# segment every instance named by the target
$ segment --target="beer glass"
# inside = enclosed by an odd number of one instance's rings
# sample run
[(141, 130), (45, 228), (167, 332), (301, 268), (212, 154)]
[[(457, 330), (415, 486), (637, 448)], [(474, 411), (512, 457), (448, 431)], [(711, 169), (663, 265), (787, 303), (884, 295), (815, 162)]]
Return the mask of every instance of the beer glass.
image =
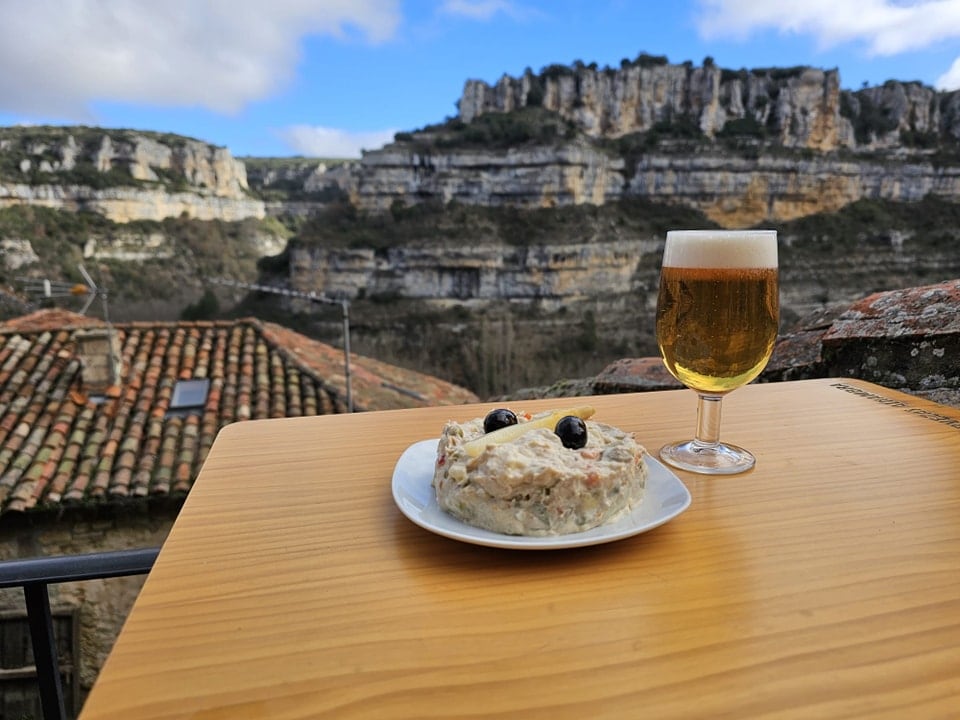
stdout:
[(674, 467), (705, 474), (729, 474), (746, 471), (755, 465), (755, 458), (748, 450), (719, 441), (722, 396), (756, 378), (769, 361), (777, 335), (779, 320), (779, 300), (777, 234), (772, 230), (692, 230), (668, 232), (665, 244), (656, 314), (656, 339), (666, 367), (675, 378), (698, 394), (697, 430), (694, 439), (663, 446), (659, 457)]

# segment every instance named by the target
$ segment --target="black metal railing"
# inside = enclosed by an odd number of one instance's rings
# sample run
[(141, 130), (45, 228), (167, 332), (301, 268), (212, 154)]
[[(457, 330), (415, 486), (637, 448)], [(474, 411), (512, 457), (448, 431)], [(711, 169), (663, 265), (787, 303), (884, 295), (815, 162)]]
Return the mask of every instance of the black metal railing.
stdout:
[(53, 629), (53, 621), (49, 602), (48, 585), (53, 584), (150, 573), (160, 548), (141, 549), (113, 551), (67, 556), (59, 556), (12, 560), (0, 563), (0, 588), (23, 587), (42, 710), (45, 720), (64, 720), (66, 715), (62, 685)]

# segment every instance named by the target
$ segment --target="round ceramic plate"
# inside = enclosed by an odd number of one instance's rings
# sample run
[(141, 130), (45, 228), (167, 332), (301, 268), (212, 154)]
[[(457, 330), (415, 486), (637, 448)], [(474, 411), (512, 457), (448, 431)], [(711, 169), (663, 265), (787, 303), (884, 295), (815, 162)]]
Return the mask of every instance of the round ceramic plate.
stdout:
[(644, 458), (649, 470), (643, 501), (629, 513), (615, 522), (582, 532), (546, 537), (515, 536), (497, 533), (475, 527), (458, 520), (441, 509), (437, 503), (431, 482), (439, 439), (419, 441), (406, 449), (395, 466), (392, 481), (393, 497), (400, 511), (414, 523), (437, 534), (468, 543), (496, 547), (518, 549), (558, 549), (606, 543), (637, 535), (664, 524), (679, 515), (690, 505), (691, 497), (686, 487), (674, 473), (648, 455)]

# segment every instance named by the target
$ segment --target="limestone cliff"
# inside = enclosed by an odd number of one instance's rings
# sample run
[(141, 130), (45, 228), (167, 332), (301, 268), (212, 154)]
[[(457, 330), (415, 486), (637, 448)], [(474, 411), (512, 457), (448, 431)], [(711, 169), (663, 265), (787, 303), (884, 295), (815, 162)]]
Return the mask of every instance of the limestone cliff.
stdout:
[(560, 243), (507, 248), (498, 242), (465, 244), (455, 248), (443, 245), (391, 248), (383, 252), (368, 248), (301, 247), (295, 244), (290, 249), (290, 280), (294, 287), (319, 288), (338, 297), (363, 298), (393, 297), (437, 303), (441, 307), (467, 304), (479, 308), (501, 301), (529, 303), (542, 310), (551, 311), (601, 296), (627, 296), (636, 290), (638, 282), (650, 282), (655, 274), (662, 243), (652, 238), (600, 242)]
[(359, 208), (380, 213), (396, 203), (408, 205), (428, 201), (532, 208), (605, 203), (632, 196), (693, 207), (724, 227), (788, 220), (837, 209), (862, 199), (910, 202), (929, 194), (960, 201), (960, 91), (945, 94), (916, 83), (890, 82), (857, 91), (842, 90), (838, 71), (803, 68), (728, 71), (714, 66), (672, 65), (661, 59), (642, 56), (616, 70), (581, 65), (552, 67), (516, 78), (505, 76), (494, 85), (468, 80), (459, 103), (460, 117), (416, 132), (398, 134), (395, 144), (367, 153), (347, 177), (312, 177), (313, 184), (337, 184)]
[[(297, 289), (320, 291), (355, 300), (398, 299), (431, 302), (435, 307), (464, 306), (480, 309), (499, 302), (550, 312), (603, 298), (622, 308), (639, 299), (641, 307), (654, 307), (664, 236), (636, 223), (636, 218), (653, 210), (620, 205), (592, 214), (571, 214), (537, 236), (511, 237), (519, 232), (505, 220), (468, 212), (458, 226), (439, 226), (430, 238), (427, 221), (409, 232), (405, 241), (391, 239), (384, 248), (331, 242), (330, 235), (310, 243), (296, 238), (288, 247), (290, 284)], [(960, 277), (960, 258), (956, 253), (958, 206), (929, 198), (917, 204), (914, 213), (889, 203), (859, 203), (832, 217), (818, 217), (818, 224), (799, 222), (779, 224), (781, 298), (788, 315), (801, 316), (830, 302), (849, 301), (873, 289), (911, 286), (933, 276)], [(359, 219), (360, 232), (370, 232), (369, 226)], [(556, 230), (565, 227), (570, 235), (563, 238)]]
[(244, 164), (234, 159), (228, 150), (180, 136), (146, 132), (89, 128), (12, 127), (0, 129), (0, 207), (22, 204), (31, 204), (70, 210), (91, 210), (117, 222), (185, 216), (205, 220), (219, 219), (231, 221), (264, 216), (264, 203), (250, 196)]
[(367, 210), (384, 211), (395, 202), (411, 204), (427, 199), (448, 203), (454, 201), (469, 204), (522, 207), (550, 207), (586, 203), (600, 205), (620, 197), (624, 183), (624, 160), (608, 155), (586, 143), (576, 141), (558, 146), (540, 146), (489, 150), (469, 148), (438, 152), (400, 144), (365, 154), (350, 185), (344, 187), (356, 204)]
[(682, 157), (648, 154), (637, 161), (634, 174), (624, 189), (624, 195), (636, 195), (685, 205), (699, 209), (712, 220), (724, 227), (749, 227), (763, 222), (792, 220), (816, 214), (834, 212), (861, 199), (915, 202), (929, 194), (960, 202), (960, 163), (952, 166), (937, 164), (923, 157), (870, 159), (861, 157), (842, 158), (835, 155), (815, 155), (803, 158), (763, 156), (753, 159), (715, 153), (703, 153)]
[(666, 59), (642, 55), (633, 62), (624, 60), (619, 69), (599, 68), (595, 65), (551, 66), (537, 75), (528, 69), (519, 79), (505, 75), (493, 86), (479, 80), (467, 80), (458, 108), (465, 123), (489, 112), (507, 112), (536, 104), (570, 119), (590, 137), (616, 137), (650, 130), (660, 123), (675, 123), (682, 119), (693, 123), (706, 137), (713, 138), (735, 121), (763, 129), (783, 147), (812, 149), (823, 152), (853, 147), (891, 147), (913, 143), (919, 138), (960, 138), (960, 91), (941, 93), (917, 83), (886, 82), (883, 86), (853, 91), (841, 90), (839, 71), (804, 67), (730, 71), (709, 62), (702, 66), (668, 64)]
[[(381, 216), (361, 214), (345, 207), (340, 216), (326, 215), (303, 228), (287, 249), (289, 284), (296, 291), (326, 293), (351, 300), (353, 347), (359, 352), (420, 368), (455, 381), (485, 396), (563, 377), (583, 377), (618, 357), (655, 354), (653, 322), (665, 228), (708, 226), (706, 218), (688, 210), (627, 197), (601, 206), (584, 205), (525, 211), (459, 205), (396, 207)], [(960, 223), (960, 204), (927, 195), (913, 203), (861, 200), (833, 213), (773, 224), (778, 231), (782, 315), (785, 325), (833, 303), (848, 303), (870, 292), (908, 287), (960, 276), (960, 257), (956, 252)], [(339, 338), (341, 317), (332, 311), (319, 330), (329, 342)]]
[(399, 145), (365, 154), (356, 179), (345, 187), (358, 207), (380, 213), (395, 203), (414, 204), (428, 200), (446, 203), (453, 201), (473, 205), (536, 208), (605, 203), (624, 197), (638, 197), (695, 208), (723, 227), (743, 227), (767, 221), (790, 220), (823, 212), (832, 212), (861, 199), (915, 202), (929, 193), (960, 202), (960, 163), (948, 166), (923, 156), (879, 158), (817, 154), (799, 157), (770, 154), (751, 158), (709, 147), (687, 154), (654, 151), (642, 154), (627, 168), (625, 158), (612, 156), (580, 141), (554, 148), (536, 147), (499, 151), (464, 149), (433, 151)]

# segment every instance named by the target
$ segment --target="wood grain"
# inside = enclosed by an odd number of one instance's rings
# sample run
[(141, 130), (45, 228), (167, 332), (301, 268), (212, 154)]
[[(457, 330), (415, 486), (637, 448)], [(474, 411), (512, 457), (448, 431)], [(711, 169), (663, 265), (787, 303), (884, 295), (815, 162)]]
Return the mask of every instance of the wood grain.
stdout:
[[(692, 506), (675, 520), (651, 532), (608, 545), (548, 552), (502, 550), (468, 545), (434, 535), (410, 523), (394, 506), (389, 485), (396, 458), (413, 441), (436, 436), (444, 420), (482, 416), (492, 404), (238, 423), (222, 431), (83, 711), (82, 718), (430, 718), (951, 717), (960, 707), (960, 412), (858, 381), (818, 380), (743, 387), (724, 400), (723, 437), (755, 451), (759, 465), (745, 475), (714, 478), (678, 473), (693, 494)], [(692, 433), (697, 409), (693, 392), (679, 391), (593, 397), (598, 419), (630, 430), (651, 450)], [(523, 410), (556, 407), (555, 400), (512, 403)]]

